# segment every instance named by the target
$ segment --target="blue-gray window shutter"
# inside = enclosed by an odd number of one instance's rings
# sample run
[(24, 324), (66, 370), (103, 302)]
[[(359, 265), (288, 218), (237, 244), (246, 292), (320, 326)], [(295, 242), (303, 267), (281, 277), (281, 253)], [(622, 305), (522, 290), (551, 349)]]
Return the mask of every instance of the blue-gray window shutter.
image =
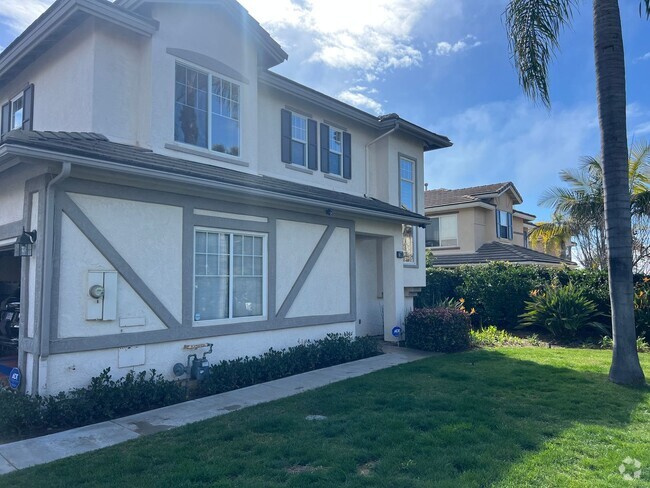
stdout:
[(321, 147), (321, 171), (325, 173), (329, 173), (329, 126), (321, 123), (320, 133)]
[(23, 120), (22, 129), (30, 131), (33, 130), (33, 109), (34, 89), (34, 85), (30, 84), (24, 91), (23, 98)]
[(312, 170), (318, 170), (318, 155), (317, 132), (317, 121), (308, 118), (308, 146), (307, 150), (308, 160), (308, 168)]
[(513, 217), (511, 213), (508, 213), (508, 239), (512, 240), (513, 238)]
[(4, 135), (5, 133), (9, 131), (10, 123), (10, 103), (7, 103), (2, 106), (1, 113), (1, 124), (0, 135)]
[(281, 158), (282, 162), (287, 163), (291, 163), (291, 132), (292, 116), (291, 112), (283, 109), (281, 111)]
[(343, 178), (347, 179), (351, 179), (351, 134), (344, 131), (343, 136)]

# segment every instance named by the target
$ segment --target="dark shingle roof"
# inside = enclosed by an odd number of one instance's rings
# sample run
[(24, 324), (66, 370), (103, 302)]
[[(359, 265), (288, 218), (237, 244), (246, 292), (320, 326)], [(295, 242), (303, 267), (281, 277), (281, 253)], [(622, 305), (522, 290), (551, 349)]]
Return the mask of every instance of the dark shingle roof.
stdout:
[(464, 254), (434, 255), (433, 266), (444, 267), (448, 267), (466, 264), (483, 264), (494, 261), (504, 261), (514, 263), (530, 263), (552, 265), (574, 265), (575, 263), (557, 257), (520, 246), (498, 242), (491, 242), (483, 245), (474, 253)]
[(503, 182), (494, 184), (471, 187), (451, 190), (447, 189), (435, 189), (425, 191), (425, 208), (431, 208), (441, 206), (463, 203), (470, 203), (479, 201), (482, 196), (502, 192), (508, 185), (513, 186), (512, 182)]
[(144, 148), (112, 142), (102, 135), (94, 133), (26, 131), (16, 130), (3, 135), (0, 141), (0, 146), (5, 145), (18, 146), (51, 151), (65, 155), (73, 155), (116, 164), (123, 167), (150, 170), (152, 178), (159, 172), (196, 178), (200, 181), (221, 183), (249, 190), (258, 191), (272, 197), (291, 196), (310, 200), (316, 203), (347, 207), (352, 210), (357, 209), (380, 213), (399, 218), (411, 223), (425, 223), (429, 220), (423, 216), (372, 198), (367, 198), (301, 184), (261, 175), (252, 174), (158, 154)]

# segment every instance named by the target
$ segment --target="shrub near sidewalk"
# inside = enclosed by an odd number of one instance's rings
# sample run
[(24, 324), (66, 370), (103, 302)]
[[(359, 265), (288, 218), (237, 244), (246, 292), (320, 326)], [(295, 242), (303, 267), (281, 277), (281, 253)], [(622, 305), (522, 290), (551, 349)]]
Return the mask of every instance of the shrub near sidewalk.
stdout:
[(416, 309), (409, 313), (405, 319), (406, 345), (413, 348), (436, 352), (454, 352), (466, 350), (470, 347), (470, 314), (458, 308), (438, 307), (429, 309)]
[(212, 366), (208, 378), (199, 384), (199, 395), (209, 395), (221, 393), (244, 387), (293, 375), (378, 355), (381, 351), (378, 341), (369, 337), (354, 337), (349, 333), (345, 334), (329, 334), (322, 340), (310, 341), (279, 351), (272, 349), (260, 356), (251, 358), (247, 357), (221, 362)]
[[(187, 399), (185, 381), (169, 381), (152, 370), (149, 374), (130, 372), (123, 378), (112, 380), (110, 369), (106, 369), (99, 376), (92, 378), (89, 386), (47, 397), (31, 396), (0, 388), (0, 442), (6, 442), (13, 439), (45, 434), (54, 431), (83, 426), (181, 402)], [(329, 334), (323, 339), (304, 343), (282, 351), (270, 350), (261, 356), (221, 362), (211, 367), (211, 375), (197, 387), (197, 397), (220, 393), (296, 374), (381, 354), (379, 343), (375, 339), (367, 337), (354, 337), (348, 334)]]

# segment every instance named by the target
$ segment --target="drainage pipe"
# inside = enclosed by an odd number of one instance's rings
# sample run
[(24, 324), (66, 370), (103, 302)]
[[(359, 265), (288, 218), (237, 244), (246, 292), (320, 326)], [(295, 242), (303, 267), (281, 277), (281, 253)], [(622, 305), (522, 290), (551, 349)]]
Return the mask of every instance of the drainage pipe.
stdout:
[(369, 164), (369, 147), (385, 137), (391, 134), (399, 129), (399, 122), (397, 122), (393, 128), (387, 132), (381, 135), (365, 145), (365, 191), (364, 196), (369, 198), (369, 177), (370, 173)]

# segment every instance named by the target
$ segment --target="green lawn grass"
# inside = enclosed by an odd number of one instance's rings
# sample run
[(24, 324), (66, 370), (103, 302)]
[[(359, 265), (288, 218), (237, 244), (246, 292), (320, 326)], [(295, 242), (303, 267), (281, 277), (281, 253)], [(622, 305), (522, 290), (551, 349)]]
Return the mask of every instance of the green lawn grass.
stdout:
[[(520, 487), (650, 487), (650, 389), (630, 389), (608, 383), (607, 373), (611, 356), (610, 351), (530, 348), (504, 348), (438, 356), (343, 382), (303, 394), (99, 451), (0, 477), (0, 486), (16, 487), (157, 486), (163, 487), (218, 486), (257, 487), (294, 486), (477, 487), (481, 486)], [(625, 481), (617, 468), (627, 456), (642, 462), (641, 480)], [(641, 355), (645, 372), (650, 374), (650, 354)], [(327, 420), (309, 421), (304, 417), (311, 414), (325, 415)]]

